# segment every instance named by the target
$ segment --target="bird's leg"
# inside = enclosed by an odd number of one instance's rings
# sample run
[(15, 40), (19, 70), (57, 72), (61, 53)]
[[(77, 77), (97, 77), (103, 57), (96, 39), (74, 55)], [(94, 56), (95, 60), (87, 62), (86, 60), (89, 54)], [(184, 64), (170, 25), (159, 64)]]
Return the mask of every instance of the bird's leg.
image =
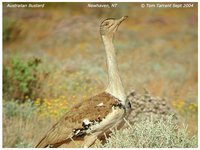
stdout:
[(83, 146), (84, 148), (88, 148), (93, 145), (95, 141), (96, 141), (98, 136), (98, 135), (101, 133), (97, 132), (86, 136), (84, 139), (84, 141), (85, 141)]

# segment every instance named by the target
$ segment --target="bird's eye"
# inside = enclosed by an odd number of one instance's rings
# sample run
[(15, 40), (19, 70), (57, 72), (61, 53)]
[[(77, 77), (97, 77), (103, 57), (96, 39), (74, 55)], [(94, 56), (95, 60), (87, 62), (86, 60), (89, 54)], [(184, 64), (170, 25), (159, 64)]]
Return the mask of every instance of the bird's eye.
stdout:
[(105, 26), (108, 26), (110, 24), (107, 22), (106, 21)]

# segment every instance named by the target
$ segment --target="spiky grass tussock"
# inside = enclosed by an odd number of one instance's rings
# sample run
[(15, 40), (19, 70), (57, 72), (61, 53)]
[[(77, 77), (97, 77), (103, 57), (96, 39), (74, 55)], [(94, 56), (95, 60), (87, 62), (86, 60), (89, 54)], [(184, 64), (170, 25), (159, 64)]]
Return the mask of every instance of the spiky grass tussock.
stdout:
[(173, 116), (169, 116), (166, 118), (162, 118), (158, 120), (152, 116), (148, 118), (144, 118), (139, 122), (137, 122), (133, 125), (129, 125), (129, 127), (123, 130), (113, 130), (111, 134), (111, 137), (107, 139), (107, 142), (103, 145), (99, 145), (96, 147), (107, 148), (196, 148), (198, 144), (198, 141), (196, 136), (191, 137), (188, 135), (187, 126), (183, 124), (179, 125), (174, 121)]

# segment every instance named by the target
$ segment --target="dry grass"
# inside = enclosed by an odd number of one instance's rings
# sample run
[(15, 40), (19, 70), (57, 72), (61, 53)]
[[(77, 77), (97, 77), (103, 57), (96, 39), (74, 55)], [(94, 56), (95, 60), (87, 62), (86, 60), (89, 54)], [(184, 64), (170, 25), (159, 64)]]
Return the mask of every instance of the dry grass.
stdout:
[(8, 102), (4, 102), (3, 117), (3, 147), (8, 147), (6, 148), (15, 147), (31, 147), (35, 146), (36, 142), (38, 142), (38, 140), (42, 135), (41, 131), (46, 131), (51, 125), (55, 120), (57, 118), (51, 117), (52, 118), (43, 117), (39, 117), (40, 114), (36, 113), (38, 112), (36, 108), (37, 107), (32, 106), (32, 102), (28, 101), (26, 102), (22, 105), (19, 104), (15, 101), (12, 101)]
[[(99, 25), (102, 20), (109, 17), (118, 17), (129, 14), (128, 20), (121, 25), (115, 37), (115, 43), (120, 72), (125, 86), (126, 91), (134, 89), (141, 92), (145, 87), (153, 95), (167, 98), (174, 108), (182, 117), (185, 121), (189, 123), (188, 129), (191, 135), (197, 135), (197, 112), (198, 108), (197, 103), (198, 72), (197, 67), (198, 60), (197, 39), (197, 3), (194, 8), (176, 9), (142, 9), (138, 3), (129, 4), (121, 3), (117, 9), (87, 9), (87, 3), (82, 4), (55, 4), (46, 4), (45, 9), (25, 9), (21, 8), (15, 9), (3, 8), (4, 34), (7, 38), (4, 38), (3, 51), (4, 51), (3, 60), (4, 66), (9, 67), (11, 58), (16, 56), (25, 61), (34, 58), (38, 58), (42, 60), (39, 68), (47, 74), (44, 79), (44, 74), (40, 75), (37, 81), (41, 84), (36, 98), (33, 101), (41, 100), (54, 105), (58, 98), (61, 102), (64, 98), (64, 106), (61, 111), (57, 110), (58, 114), (62, 114), (63, 110), (67, 110), (76, 102), (96, 94), (103, 90), (106, 84), (106, 73), (105, 54), (99, 34)], [(11, 117), (5, 114), (3, 118), (4, 130), (4, 147), (24, 147), (33, 146), (41, 135), (41, 132), (45, 132), (52, 122), (42, 117), (42, 119), (34, 114), (32, 119), (27, 120), (20, 119), (22, 116)], [(51, 120), (56, 120), (59, 115), (55, 115), (53, 111), (56, 107), (49, 108), (45, 106), (42, 111), (48, 110), (49, 115), (57, 116)], [(5, 95), (9, 92), (4, 90), (4, 98), (5, 102), (10, 101)], [(15, 84), (11, 83), (12, 88), (18, 88)], [(4, 113), (6, 108), (4, 104)], [(32, 124), (33, 120), (36, 123)]]

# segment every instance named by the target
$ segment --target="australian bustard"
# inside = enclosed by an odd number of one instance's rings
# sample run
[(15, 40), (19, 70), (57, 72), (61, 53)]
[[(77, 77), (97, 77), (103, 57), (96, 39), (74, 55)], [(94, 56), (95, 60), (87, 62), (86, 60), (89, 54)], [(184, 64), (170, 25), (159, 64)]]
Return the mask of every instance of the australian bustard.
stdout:
[(55, 124), (46, 134), (40, 141), (37, 145), (36, 148), (47, 147), (75, 147), (78, 145), (85, 147), (90, 147), (94, 143), (96, 139), (99, 139), (109, 132), (111, 128), (120, 128), (123, 123), (124, 118), (129, 114), (131, 105), (126, 96), (122, 82), (120, 78), (118, 68), (115, 51), (113, 43), (113, 37), (119, 26), (127, 17), (127, 15), (119, 19), (110, 18), (103, 21), (100, 26), (100, 32), (104, 45), (107, 57), (108, 77), (109, 82), (107, 87), (105, 91), (99, 94), (81, 102), (76, 105)]

